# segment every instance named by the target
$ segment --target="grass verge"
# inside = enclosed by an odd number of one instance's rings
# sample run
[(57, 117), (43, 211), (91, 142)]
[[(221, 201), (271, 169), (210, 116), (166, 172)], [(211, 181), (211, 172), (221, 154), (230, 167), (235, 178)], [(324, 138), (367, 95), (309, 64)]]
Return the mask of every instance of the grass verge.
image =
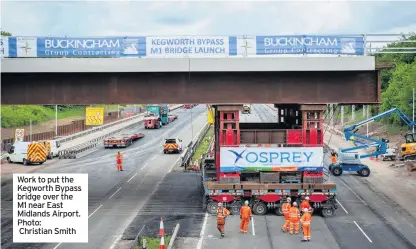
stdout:
[[(146, 249), (159, 249), (160, 247), (160, 238), (145, 237), (141, 237), (141, 244), (144, 238), (145, 240), (146, 238)], [(166, 236), (164, 240), (165, 247), (166, 249), (171, 239), (171, 236)], [(137, 246), (136, 245), (136, 249), (141, 249), (141, 247)]]
[[(55, 118), (55, 107), (50, 106), (30, 105), (9, 105), (5, 106), (1, 106), (1, 128), (11, 128), (15, 127), (26, 126), (30, 124), (31, 120), (33, 125), (38, 123), (51, 120)], [(85, 113), (85, 107), (77, 106), (73, 106), (65, 108), (60, 107), (58, 110), (58, 119), (61, 119), (71, 117), (82, 117)]]
[(215, 127), (211, 126), (203, 139), (197, 148), (192, 158), (192, 161), (198, 160), (201, 154), (205, 154), (209, 146), (213, 136), (214, 136), (214, 128)]

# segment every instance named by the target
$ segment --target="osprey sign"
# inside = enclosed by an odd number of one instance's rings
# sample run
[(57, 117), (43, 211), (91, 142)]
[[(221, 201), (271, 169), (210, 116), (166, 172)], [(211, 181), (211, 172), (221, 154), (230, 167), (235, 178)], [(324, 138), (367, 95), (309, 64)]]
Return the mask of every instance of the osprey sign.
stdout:
[(323, 166), (323, 147), (293, 147), (289, 148), (257, 147), (221, 147), (220, 156), (220, 172), (227, 172), (250, 171), (272, 171), (313, 170), (322, 170)]

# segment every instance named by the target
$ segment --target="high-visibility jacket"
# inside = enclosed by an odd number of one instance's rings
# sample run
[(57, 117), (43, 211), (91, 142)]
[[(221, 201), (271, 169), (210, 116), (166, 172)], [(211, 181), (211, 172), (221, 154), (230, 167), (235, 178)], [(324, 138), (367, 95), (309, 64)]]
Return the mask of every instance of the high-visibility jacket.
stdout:
[(117, 164), (121, 164), (123, 159), (123, 158), (122, 154), (117, 154), (116, 156)]
[(308, 201), (306, 200), (305, 200), (300, 204), (300, 208), (303, 212), (303, 209), (307, 208), (309, 211), (311, 208), (311, 207)]
[(248, 219), (252, 216), (252, 212), (250, 207), (246, 206), (242, 206), (244, 207), (241, 207), (240, 212), (241, 218), (244, 219)]
[(290, 216), (291, 222), (299, 222), (300, 214), (300, 212), (298, 208), (293, 206), (293, 207), (290, 208)]
[(289, 203), (284, 203), (282, 206), (282, 211), (285, 216), (289, 214), (289, 211), (291, 207), (291, 204)]
[(218, 225), (222, 225), (225, 224), (225, 218), (231, 213), (225, 208), (222, 207), (217, 209), (217, 223)]
[(334, 154), (332, 157), (331, 155), (331, 160), (333, 164), (336, 164), (337, 160), (337, 158)]
[(304, 213), (301, 218), (302, 225), (310, 225), (312, 218), (311, 214), (309, 213)]

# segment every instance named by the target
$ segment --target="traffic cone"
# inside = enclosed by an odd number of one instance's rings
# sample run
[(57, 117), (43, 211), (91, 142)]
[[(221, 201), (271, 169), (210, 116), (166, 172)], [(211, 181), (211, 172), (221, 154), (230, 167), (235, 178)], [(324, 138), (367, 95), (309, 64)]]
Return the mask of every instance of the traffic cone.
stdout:
[(164, 227), (163, 220), (161, 217), (160, 224), (160, 228), (159, 235), (160, 237), (164, 237), (165, 235)]
[(160, 244), (160, 249), (165, 249), (164, 238), (165, 237), (161, 237)]

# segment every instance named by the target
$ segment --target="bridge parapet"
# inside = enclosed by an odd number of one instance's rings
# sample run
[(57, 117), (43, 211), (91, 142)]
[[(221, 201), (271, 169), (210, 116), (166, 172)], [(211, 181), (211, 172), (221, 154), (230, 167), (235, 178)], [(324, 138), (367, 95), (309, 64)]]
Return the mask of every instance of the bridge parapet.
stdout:
[[(408, 40), (406, 35), (398, 34), (348, 34), (326, 35), (309, 35), (270, 35), (254, 36), (246, 35), (224, 36), (158, 36), (114, 37), (2, 37), (2, 56), (12, 58), (149, 58), (223, 58), (234, 57), (238, 58), (247, 57), (306, 57), (363, 56), (384, 53), (416, 53), (416, 47), (405, 44), (414, 41)], [(388, 43), (400, 44), (392, 48), (385, 48)]]

